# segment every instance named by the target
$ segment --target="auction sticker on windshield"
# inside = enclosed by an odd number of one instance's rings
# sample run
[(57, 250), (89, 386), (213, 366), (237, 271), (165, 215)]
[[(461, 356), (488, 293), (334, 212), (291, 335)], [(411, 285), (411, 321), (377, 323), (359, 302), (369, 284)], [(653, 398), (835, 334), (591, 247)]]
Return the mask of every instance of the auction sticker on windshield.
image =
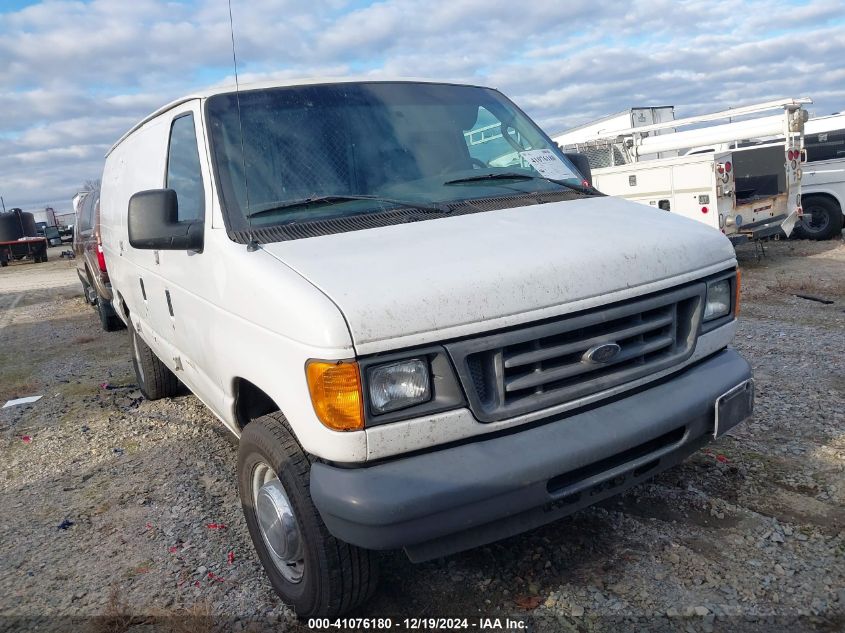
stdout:
[(535, 150), (529, 150), (520, 152), (520, 156), (538, 172), (544, 177), (557, 180), (562, 180), (574, 178), (578, 178), (560, 158), (550, 149), (539, 149)]

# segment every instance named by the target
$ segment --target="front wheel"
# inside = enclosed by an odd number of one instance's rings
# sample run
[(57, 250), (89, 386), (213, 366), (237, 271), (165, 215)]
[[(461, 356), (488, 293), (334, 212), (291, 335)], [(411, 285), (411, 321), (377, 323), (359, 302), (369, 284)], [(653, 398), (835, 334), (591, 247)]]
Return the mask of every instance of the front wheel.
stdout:
[(826, 240), (840, 236), (843, 228), (843, 213), (837, 204), (828, 198), (820, 197), (804, 198), (803, 209), (810, 219), (800, 221), (796, 228), (797, 237), (814, 240)]
[(299, 617), (338, 617), (364, 602), (372, 595), (377, 583), (377, 570), (375, 554), (340, 541), (329, 533), (312, 501), (309, 488), (310, 462), (308, 455), (302, 450), (281, 413), (272, 413), (250, 422), (244, 430), (239, 442), (238, 473), (240, 497), (250, 535), (261, 562), (276, 592), (286, 604), (291, 605)]

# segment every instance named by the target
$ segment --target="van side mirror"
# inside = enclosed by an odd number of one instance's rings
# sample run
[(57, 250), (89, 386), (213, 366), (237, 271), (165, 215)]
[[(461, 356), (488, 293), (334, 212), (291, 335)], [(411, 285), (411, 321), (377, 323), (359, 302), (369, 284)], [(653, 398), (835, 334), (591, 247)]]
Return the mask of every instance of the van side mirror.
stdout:
[(588, 159), (585, 154), (573, 152), (564, 152), (564, 156), (573, 164), (587, 182), (592, 186), (592, 180), (591, 167)]
[(129, 199), (128, 220), (128, 232), (129, 242), (132, 247), (140, 249), (167, 250), (188, 250), (201, 251), (203, 247), (204, 220), (178, 221), (178, 201), (176, 192), (171, 189), (154, 189), (136, 193)]

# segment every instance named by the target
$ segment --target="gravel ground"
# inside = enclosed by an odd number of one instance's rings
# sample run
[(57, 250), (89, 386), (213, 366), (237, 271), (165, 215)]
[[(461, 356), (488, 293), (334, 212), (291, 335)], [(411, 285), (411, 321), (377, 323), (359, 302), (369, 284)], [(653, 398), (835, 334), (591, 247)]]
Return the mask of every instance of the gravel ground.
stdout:
[[(843, 631), (845, 620), (845, 243), (770, 243), (765, 259), (755, 260), (753, 247), (740, 249), (744, 294), (737, 346), (754, 367), (758, 406), (753, 420), (682, 464), (619, 498), (527, 534), (469, 552), (420, 565), (410, 564), (400, 552), (383, 554), (380, 592), (356, 617), (469, 617), (471, 625), (481, 617), (517, 618), (538, 630)], [(0, 544), (0, 629), (45, 628), (108, 631), (143, 630), (149, 616), (191, 616), (166, 620), (172, 630), (259, 630), (271, 623), (278, 630), (295, 630), (301, 626), (275, 596), (253, 552), (239, 504), (236, 486), (236, 449), (224, 429), (192, 394), (153, 403), (144, 401), (134, 383), (126, 331), (102, 333), (94, 312), (83, 302), (72, 264), (52, 257), (50, 263), (0, 269), (0, 399), (43, 394), (37, 403), (0, 410)]]

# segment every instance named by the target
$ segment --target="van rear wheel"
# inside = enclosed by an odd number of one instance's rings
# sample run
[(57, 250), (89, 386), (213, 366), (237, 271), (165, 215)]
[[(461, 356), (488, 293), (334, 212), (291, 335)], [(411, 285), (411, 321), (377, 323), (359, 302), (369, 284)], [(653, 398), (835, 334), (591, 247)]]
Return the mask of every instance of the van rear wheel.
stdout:
[(99, 296), (96, 303), (96, 307), (100, 321), (103, 330), (109, 332), (118, 330), (125, 326), (117, 315), (110, 303)]
[(377, 582), (377, 563), (375, 554), (338, 540), (329, 533), (309, 495), (310, 459), (297, 442), (283, 415), (277, 412), (257, 418), (246, 426), (239, 442), (238, 477), (241, 502), (252, 541), (267, 575), (280, 598), (294, 609), (299, 617), (338, 617), (366, 601), (374, 592)]
[(141, 392), (149, 401), (177, 395), (179, 387), (179, 382), (174, 373), (166, 366), (160, 360), (138, 334), (133, 327), (129, 327), (131, 342), (133, 365), (138, 385)]

